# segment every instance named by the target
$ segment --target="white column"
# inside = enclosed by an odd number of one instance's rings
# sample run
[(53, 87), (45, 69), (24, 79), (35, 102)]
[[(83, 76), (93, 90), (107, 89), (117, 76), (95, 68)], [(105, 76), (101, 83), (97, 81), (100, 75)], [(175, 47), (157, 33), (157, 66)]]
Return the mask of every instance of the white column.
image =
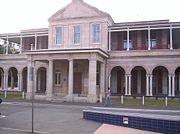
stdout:
[(108, 77), (108, 86), (110, 89), (111, 85), (111, 73)]
[(129, 51), (129, 46), (130, 48), (129, 43), (129, 27), (127, 30), (127, 51)]
[(148, 27), (148, 50), (151, 50), (151, 40), (150, 42), (151, 36), (150, 27)]
[(129, 88), (128, 95), (131, 95), (131, 75), (129, 75)]
[(37, 34), (35, 34), (35, 50), (37, 50)]
[(149, 75), (146, 75), (146, 96), (149, 96)]
[[(37, 91), (37, 71), (35, 67), (34, 69), (34, 88), (35, 94)], [(47, 78), (48, 78), (48, 77), (47, 76)]]
[(175, 75), (172, 75), (172, 96), (175, 96)]
[(22, 73), (20, 73), (20, 78), (19, 83), (20, 81), (19, 86), (19, 90), (22, 91)]
[(32, 90), (34, 90), (33, 83), (34, 85), (34, 78), (33, 80), (34, 76), (33, 77), (34, 73), (34, 62), (30, 60), (28, 60), (28, 71), (27, 86), (27, 92), (26, 99), (31, 99), (32, 97)]
[(128, 95), (128, 90), (127, 92), (128, 88), (128, 77), (129, 76), (125, 75), (125, 95)]
[(172, 30), (172, 26), (170, 26), (170, 48), (172, 51), (173, 47), (173, 43)]
[(73, 91), (73, 71), (74, 73), (73, 68), (73, 59), (70, 59), (69, 62), (69, 71), (68, 84), (68, 89), (69, 87), (68, 91), (68, 95), (70, 98), (71, 99), (72, 99)]
[(22, 54), (22, 34), (20, 37), (20, 54)]
[(168, 96), (172, 96), (171, 89), (171, 76), (170, 75), (168, 76), (169, 82), (169, 89)]
[(95, 59), (90, 59), (89, 62), (89, 102), (97, 102), (96, 87), (96, 74), (97, 64), (97, 60)]
[(52, 99), (53, 87), (53, 60), (49, 60), (48, 74), (48, 82), (46, 83), (48, 83), (47, 87), (48, 85), (47, 92), (47, 96), (48, 98), (46, 99), (51, 100)]
[(111, 31), (109, 31), (109, 51), (111, 51)]
[(153, 90), (152, 87), (152, 81), (153, 75), (150, 75), (150, 93), (149, 91), (150, 94), (148, 95), (153, 96), (152, 91)]
[(105, 64), (103, 63), (101, 63), (100, 77), (100, 95), (105, 96)]
[(17, 88), (20, 92), (20, 77), (21, 77), (19, 72), (18, 74), (18, 79)]
[(8, 48), (9, 44), (8, 37), (7, 35), (6, 47), (6, 54), (8, 54)]
[(4, 71), (4, 90), (7, 90), (8, 88), (8, 71)]

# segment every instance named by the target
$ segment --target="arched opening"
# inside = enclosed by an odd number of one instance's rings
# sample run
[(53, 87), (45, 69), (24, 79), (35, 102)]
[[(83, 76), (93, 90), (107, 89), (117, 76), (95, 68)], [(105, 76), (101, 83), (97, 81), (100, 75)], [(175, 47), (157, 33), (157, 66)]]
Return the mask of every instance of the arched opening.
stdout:
[(175, 95), (178, 96), (176, 95), (180, 96), (180, 67), (178, 67), (175, 71)]
[(36, 90), (37, 88), (36, 93), (45, 94), (46, 90), (46, 68), (42, 67), (38, 69), (37, 72), (37, 81), (36, 88), (37, 86)]
[(4, 87), (3, 88), (4, 80), (4, 72), (2, 68), (0, 68), (0, 87), (1, 91)]
[(22, 84), (22, 91), (27, 92), (27, 68), (26, 66), (23, 70), (22, 75), (22, 81), (23, 79)]
[(124, 94), (125, 92), (125, 72), (123, 68), (118, 66), (119, 67), (114, 67), (111, 72), (111, 73), (110, 88), (112, 93), (115, 94)]
[(18, 74), (17, 76), (18, 72), (17, 69), (13, 67), (9, 69), (8, 74), (8, 90), (9, 88), (12, 89), (17, 89), (18, 83)]
[(132, 94), (137, 95), (137, 94), (141, 95), (145, 95), (146, 93), (146, 70), (142, 67), (138, 66), (134, 68), (133, 68), (131, 72), (131, 76), (132, 80), (131, 79), (132, 84), (131, 82), (132, 86)]
[(168, 71), (165, 67), (161, 66), (157, 67), (153, 70), (153, 80), (152, 84), (153, 88), (153, 95), (167, 95), (168, 93)]

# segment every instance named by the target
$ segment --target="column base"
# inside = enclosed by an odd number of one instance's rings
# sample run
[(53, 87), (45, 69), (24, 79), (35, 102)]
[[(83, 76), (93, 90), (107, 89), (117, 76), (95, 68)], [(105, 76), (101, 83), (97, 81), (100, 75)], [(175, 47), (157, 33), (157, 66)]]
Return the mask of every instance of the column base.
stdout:
[(27, 92), (26, 95), (26, 100), (31, 100), (32, 98), (32, 93), (31, 92)]
[(48, 101), (52, 101), (52, 99), (53, 95), (51, 94), (47, 94), (46, 97), (47, 102)]
[(73, 102), (73, 95), (68, 95), (65, 97), (68, 102)]
[(88, 95), (88, 100), (87, 98), (88, 103), (97, 103), (98, 99), (97, 95)]

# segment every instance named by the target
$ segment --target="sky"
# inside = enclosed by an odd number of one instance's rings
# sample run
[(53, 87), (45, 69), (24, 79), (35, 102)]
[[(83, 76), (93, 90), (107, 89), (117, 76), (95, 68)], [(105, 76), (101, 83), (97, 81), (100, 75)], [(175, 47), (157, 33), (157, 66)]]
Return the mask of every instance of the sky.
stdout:
[[(43, 28), (48, 28), (48, 18), (57, 11), (67, 5), (72, 0), (0, 0), (0, 33), (9, 33), (20, 32), (20, 30), (28, 29)], [(180, 21), (180, 0), (84, 0), (84, 2), (96, 7), (101, 10), (110, 14), (113, 19), (115, 23), (126, 22), (139, 21), (160, 20), (164, 19), (168, 19), (171, 21)]]

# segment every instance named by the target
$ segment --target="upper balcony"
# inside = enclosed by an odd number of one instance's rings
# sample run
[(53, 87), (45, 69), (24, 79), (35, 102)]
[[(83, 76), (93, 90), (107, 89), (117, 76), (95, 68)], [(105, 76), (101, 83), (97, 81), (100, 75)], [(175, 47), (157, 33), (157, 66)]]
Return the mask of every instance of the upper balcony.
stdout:
[(171, 23), (166, 20), (162, 20), (164, 21), (154, 21), (144, 22), (124, 23), (116, 24), (116, 25), (109, 27), (109, 50), (112, 51), (121, 51), (140, 50), (152, 50), (157, 49), (155, 50), (162, 49), (171, 49), (169, 50), (176, 49), (180, 49), (180, 23)]
[(42, 29), (38, 29), (22, 31), (20, 33), (16, 33), (0, 34), (0, 54), (21, 54), (26, 51), (33, 50), (49, 49), (48, 48), (48, 29), (46, 28)]

